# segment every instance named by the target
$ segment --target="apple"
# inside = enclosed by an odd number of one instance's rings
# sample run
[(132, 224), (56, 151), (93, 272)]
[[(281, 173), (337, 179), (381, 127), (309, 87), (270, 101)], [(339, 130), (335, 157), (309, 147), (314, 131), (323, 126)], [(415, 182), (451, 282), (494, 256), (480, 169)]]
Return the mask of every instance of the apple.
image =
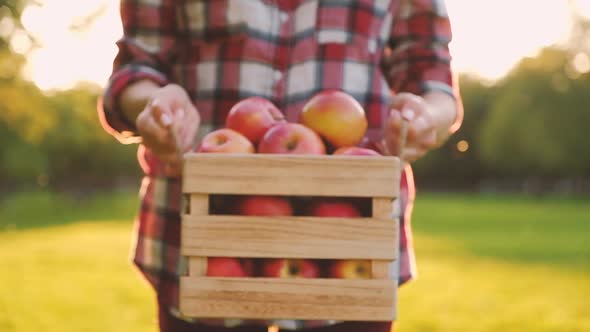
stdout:
[(299, 259), (267, 259), (263, 261), (262, 271), (263, 277), (290, 278), (317, 278), (320, 274), (320, 269), (318, 265), (311, 260)]
[(335, 278), (350, 279), (367, 279), (371, 278), (371, 264), (369, 260), (338, 260), (333, 262), (330, 266), (329, 273), (330, 276)]
[(333, 152), (333, 155), (345, 155), (366, 156), (381, 156), (381, 154), (376, 151), (371, 149), (353, 146), (348, 146), (344, 147), (341, 147), (337, 149)]
[(326, 217), (333, 217), (354, 218), (361, 217), (361, 213), (359, 209), (354, 205), (350, 203), (343, 200), (342, 201), (334, 199), (336, 200), (325, 200), (313, 202), (309, 210), (309, 215), (313, 216)]
[[(326, 217), (332, 217), (355, 218), (362, 216), (361, 211), (354, 205), (344, 200), (332, 199), (313, 202), (309, 211), (309, 214), (313, 216)], [(358, 279), (370, 277), (370, 265), (369, 261), (359, 260), (340, 260), (331, 262), (330, 266), (329, 275), (338, 278), (345, 278), (349, 279), (356, 278)]]
[(246, 259), (242, 259), (227, 257), (209, 257), (207, 260), (207, 276), (220, 277), (242, 277), (253, 276), (254, 272), (254, 265), (252, 260)]
[(268, 130), (261, 140), (258, 146), (258, 153), (265, 153), (288, 154), (299, 154), (322, 155), (326, 153), (326, 148), (321, 138), (311, 129), (301, 124), (295, 123), (279, 123)]
[(226, 128), (222, 128), (213, 131), (204, 136), (200, 144), (197, 149), (198, 152), (209, 153), (254, 153), (255, 151), (253, 144), (243, 135), (234, 130)]
[(288, 216), (293, 215), (293, 208), (289, 200), (286, 197), (254, 195), (256, 196), (249, 196), (239, 199), (237, 206), (238, 215), (255, 216)]
[(314, 95), (310, 100), (306, 102), (301, 112), (299, 122), (310, 128), (316, 132), (335, 148), (346, 146), (354, 146), (360, 143), (365, 135), (367, 130), (368, 124), (364, 109), (358, 101), (346, 93), (338, 90), (325, 90)]
[(236, 131), (242, 134), (254, 144), (257, 144), (266, 132), (269, 129), (276, 124), (286, 122), (285, 118), (281, 112), (273, 103), (266, 99), (261, 97), (250, 97), (240, 101), (231, 108), (226, 118), (225, 127)]

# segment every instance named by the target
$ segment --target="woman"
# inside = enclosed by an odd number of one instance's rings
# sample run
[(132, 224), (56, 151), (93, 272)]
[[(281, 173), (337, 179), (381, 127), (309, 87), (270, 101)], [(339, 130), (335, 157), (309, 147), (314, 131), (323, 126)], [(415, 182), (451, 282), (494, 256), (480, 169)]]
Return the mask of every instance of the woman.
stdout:
[[(269, 1), (262, 0), (186, 1), (162, 0), (121, 0), (121, 12), (124, 34), (118, 42), (119, 50), (114, 62), (114, 69), (99, 110), (106, 130), (124, 142), (140, 142), (138, 158), (145, 175), (140, 192), (142, 202), (137, 221), (134, 262), (153, 287), (157, 295), (160, 331), (225, 331), (227, 327), (238, 326), (238, 330), (259, 331), (267, 330), (247, 327), (248, 322), (232, 320), (199, 322), (181, 316), (178, 311), (178, 277), (187, 267), (179, 255), (180, 155), (193, 147), (204, 134), (223, 125), (227, 112), (239, 100), (255, 95), (269, 99), (282, 110), (288, 121), (296, 121), (303, 104), (317, 92), (327, 89), (338, 89), (350, 94), (364, 106), (369, 124), (366, 141), (385, 153), (401, 156), (406, 161), (413, 162), (439, 146), (457, 129), (461, 120), (461, 105), (451, 69), (448, 45), (451, 39), (449, 20), (442, 0), (321, 1), (317, 0)], [(403, 284), (415, 276), (410, 224), (413, 189), (411, 170), (407, 168), (402, 180), (403, 216), (400, 227), (399, 284)], [(368, 322), (354, 323), (291, 321), (279, 321), (280, 328), (304, 330), (313, 327), (315, 331), (390, 331), (391, 323)], [(398, 151), (400, 125), (403, 117), (410, 122), (404, 151)]]

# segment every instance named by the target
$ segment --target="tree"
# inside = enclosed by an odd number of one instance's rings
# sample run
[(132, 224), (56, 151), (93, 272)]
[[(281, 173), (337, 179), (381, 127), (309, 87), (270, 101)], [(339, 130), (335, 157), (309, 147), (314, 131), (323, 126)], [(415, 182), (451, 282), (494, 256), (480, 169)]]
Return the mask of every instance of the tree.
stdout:
[[(74, 186), (92, 188), (96, 188), (97, 184), (109, 185), (116, 181), (116, 176), (135, 176), (140, 175), (135, 160), (134, 146), (121, 145), (104, 132), (99, 123), (96, 110), (96, 102), (101, 87), (90, 85), (81, 85), (74, 89), (48, 94), (39, 90), (33, 83), (22, 78), (21, 71), (26, 59), (26, 54), (15, 54), (10, 46), (10, 35), (16, 31), (25, 31), (20, 22), (20, 16), (26, 5), (33, 2), (25, 0), (0, 1), (0, 17), (5, 27), (0, 36), (0, 188), (23, 189), (40, 184), (49, 185), (54, 189)], [(84, 21), (75, 27), (79, 28), (90, 21)]]
[[(481, 137), (482, 143), (481, 158), (492, 167), (496, 167), (510, 174), (526, 174), (540, 176), (590, 176), (590, 150), (587, 143), (586, 133), (590, 119), (590, 73), (574, 61), (581, 58), (590, 59), (589, 52), (573, 44), (573, 40), (564, 46), (555, 46), (544, 49), (538, 56), (522, 60), (518, 65), (499, 85), (499, 94), (492, 106), (490, 116), (482, 130)], [(582, 21), (576, 26), (585, 27), (590, 34), (589, 26), (586, 21)]]
[(486, 175), (487, 170), (480, 159), (479, 151), (480, 145), (479, 138), (482, 125), (489, 112), (489, 108), (497, 94), (497, 89), (493, 86), (484, 84), (479, 78), (469, 75), (462, 75), (459, 80), (464, 110), (464, 118), (461, 128), (441, 147), (428, 153), (425, 157), (415, 163), (414, 168), (416, 175), (416, 180), (421, 186), (436, 187), (444, 189), (470, 188)]

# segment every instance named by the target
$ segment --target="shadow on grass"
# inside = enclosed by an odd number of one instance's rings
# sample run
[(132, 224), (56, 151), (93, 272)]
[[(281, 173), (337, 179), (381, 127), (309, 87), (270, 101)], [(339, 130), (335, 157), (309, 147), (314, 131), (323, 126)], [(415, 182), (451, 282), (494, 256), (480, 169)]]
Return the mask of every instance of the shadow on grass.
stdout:
[(549, 264), (564, 268), (590, 271), (590, 245), (588, 240), (590, 233), (590, 198), (573, 198), (553, 197), (537, 198), (515, 195), (489, 195), (439, 194), (425, 193), (418, 195), (413, 215), (413, 228), (416, 233), (452, 241), (471, 255), (529, 264)]
[(41, 227), (46, 227), (74, 223), (81, 220), (90, 221), (99, 221), (104, 220), (126, 222), (131, 222), (136, 214), (139, 203), (137, 192), (104, 192), (93, 194), (84, 198), (63, 194), (38, 191), (36, 192), (22, 192), (9, 195), (0, 201), (0, 232), (10, 230), (22, 230)]

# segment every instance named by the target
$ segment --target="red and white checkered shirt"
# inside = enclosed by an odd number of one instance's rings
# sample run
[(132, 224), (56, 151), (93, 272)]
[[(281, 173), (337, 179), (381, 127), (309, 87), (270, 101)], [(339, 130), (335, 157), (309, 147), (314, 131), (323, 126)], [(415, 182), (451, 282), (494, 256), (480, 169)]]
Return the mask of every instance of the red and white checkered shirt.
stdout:
[[(123, 89), (137, 80), (148, 79), (163, 85), (173, 82), (186, 88), (201, 116), (203, 123), (202, 134), (223, 125), (227, 112), (237, 101), (250, 96), (262, 96), (272, 101), (282, 110), (289, 121), (296, 122), (303, 104), (316, 93), (324, 89), (341, 89), (356, 98), (365, 108), (369, 125), (367, 138), (377, 141), (393, 93), (404, 91), (421, 94), (435, 89), (455, 96), (448, 45), (452, 36), (444, 0), (223, 0), (213, 1), (191, 0), (121, 0), (121, 8), (124, 36), (118, 41), (119, 51), (114, 62), (114, 69), (99, 110), (105, 129), (121, 140), (130, 140), (136, 137), (134, 125), (126, 120), (118, 107), (117, 99)], [(140, 144), (138, 158), (145, 174), (140, 194), (141, 208), (137, 223), (134, 262), (156, 290), (159, 301), (177, 313), (178, 291), (178, 277), (186, 271), (186, 262), (179, 255), (180, 212), (180, 179), (164, 177), (162, 163)], [(407, 171), (402, 182), (402, 196), (404, 216), (401, 221), (400, 258), (393, 275), (399, 275), (399, 285), (415, 277), (414, 260), (409, 219), (413, 197), (413, 183), (411, 172)], [(284, 320), (273, 322), (288, 330), (335, 323)], [(243, 322), (229, 319), (218, 323), (228, 326)]]

